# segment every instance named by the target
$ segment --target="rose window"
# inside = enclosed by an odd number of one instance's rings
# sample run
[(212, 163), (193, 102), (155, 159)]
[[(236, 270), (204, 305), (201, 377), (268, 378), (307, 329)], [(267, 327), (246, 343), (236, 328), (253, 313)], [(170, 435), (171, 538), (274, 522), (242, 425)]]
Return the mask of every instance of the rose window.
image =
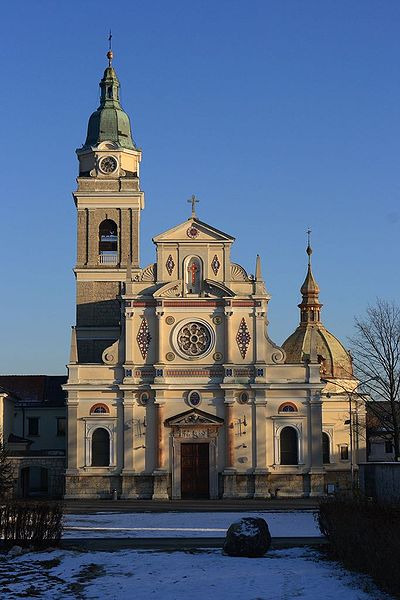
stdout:
[(210, 332), (206, 326), (200, 323), (194, 322), (189, 322), (180, 329), (177, 335), (177, 343), (181, 352), (190, 357), (197, 357), (203, 355), (210, 348), (211, 342), (211, 336)]

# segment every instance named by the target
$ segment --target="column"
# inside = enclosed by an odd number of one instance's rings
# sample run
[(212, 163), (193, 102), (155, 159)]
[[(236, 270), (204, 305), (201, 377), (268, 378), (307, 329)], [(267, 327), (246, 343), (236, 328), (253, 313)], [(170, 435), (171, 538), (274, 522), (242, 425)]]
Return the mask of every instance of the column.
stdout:
[(164, 364), (164, 331), (163, 322), (162, 318), (164, 314), (161, 306), (159, 311), (158, 308), (156, 312), (157, 322), (157, 327), (158, 347), (158, 351), (156, 354), (156, 358), (157, 364)]
[(135, 322), (134, 308), (125, 305), (125, 364), (135, 364), (135, 358), (134, 356), (136, 347), (135, 344), (134, 334), (133, 330)]
[(308, 444), (310, 459), (310, 497), (321, 496), (324, 492), (324, 474), (323, 463), (322, 440), (322, 402), (320, 398), (320, 394), (316, 393), (311, 395), (309, 406), (309, 424), (308, 433), (309, 437)]
[(253, 428), (255, 455), (255, 466), (254, 470), (255, 484), (254, 498), (269, 498), (270, 494), (268, 486), (267, 450), (266, 427), (266, 408), (267, 402), (262, 391), (257, 391), (255, 399), (253, 413), (254, 417)]
[(134, 470), (134, 458), (133, 451), (135, 440), (135, 426), (134, 421), (135, 403), (133, 397), (128, 399), (124, 399), (123, 410), (124, 419), (123, 444), (124, 457), (123, 464), (123, 473), (132, 473)]
[(136, 405), (133, 396), (124, 399), (123, 410), (123, 450), (124, 456), (123, 460), (122, 481), (122, 493), (121, 498), (126, 499), (139, 497), (136, 487), (134, 464), (135, 431), (136, 431), (135, 422), (135, 409)]
[(232, 354), (231, 325), (231, 321), (232, 311), (225, 311), (225, 358), (224, 362), (230, 364), (228, 363), (232, 363)]
[(225, 464), (225, 468), (223, 472), (223, 498), (232, 498), (236, 497), (236, 470), (234, 466), (234, 435), (235, 431), (234, 426), (233, 407), (234, 403), (233, 392), (229, 391), (229, 396), (227, 391), (226, 393), (225, 406), (225, 429), (226, 443)]
[(265, 312), (260, 309), (256, 309), (254, 322), (255, 330), (255, 340), (253, 345), (254, 349), (254, 359), (256, 363), (265, 363), (265, 351), (266, 347), (265, 338)]
[(164, 411), (164, 403), (155, 402), (156, 416), (156, 470), (165, 470), (165, 460), (164, 437), (164, 427), (163, 423)]
[(76, 474), (78, 470), (78, 417), (77, 419), (78, 411), (78, 400), (68, 400), (67, 406), (68, 416), (67, 421), (68, 425), (67, 438), (67, 448), (68, 452), (67, 471)]
[(153, 474), (154, 489), (152, 499), (159, 500), (169, 499), (168, 490), (169, 475), (166, 470), (166, 459), (165, 436), (164, 437), (165, 428), (163, 423), (164, 417), (164, 402), (159, 400), (154, 403), (155, 411), (155, 453), (155, 470)]

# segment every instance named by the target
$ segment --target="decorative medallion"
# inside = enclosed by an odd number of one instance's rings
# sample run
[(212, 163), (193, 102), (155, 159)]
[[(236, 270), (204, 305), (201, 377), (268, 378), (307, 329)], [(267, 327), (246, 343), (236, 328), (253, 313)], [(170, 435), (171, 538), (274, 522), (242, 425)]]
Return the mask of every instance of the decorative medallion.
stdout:
[(166, 318), (166, 322), (169, 326), (170, 325), (174, 324), (175, 320), (176, 319), (172, 316), (167, 316)]
[(175, 354), (172, 352), (168, 352), (166, 355), (166, 360), (169, 361), (173, 361), (175, 358)]
[(237, 334), (236, 339), (242, 358), (244, 359), (246, 355), (250, 342), (251, 336), (244, 318), (242, 318)]
[(213, 318), (213, 322), (216, 326), (217, 325), (221, 324), (222, 320), (223, 319), (219, 316), (217, 316)]
[(188, 357), (198, 357), (206, 353), (209, 349), (211, 345), (211, 334), (208, 328), (200, 322), (188, 322), (178, 331), (176, 341), (181, 352)]
[(171, 276), (175, 266), (172, 255), (170, 254), (166, 262), (166, 268), (169, 275)]
[(245, 404), (249, 401), (249, 397), (247, 393), (245, 392), (241, 392), (243, 393), (240, 393), (238, 400), (240, 404)]
[(215, 276), (217, 275), (220, 267), (221, 266), (217, 255), (215, 255), (211, 263), (211, 266)]
[(192, 226), (186, 230), (188, 231), (186, 232), (188, 237), (193, 239), (198, 237), (199, 233), (198, 229), (196, 227)]
[(221, 361), (223, 357), (222, 353), (220, 352), (215, 352), (213, 355), (213, 359), (216, 361)]
[(188, 396), (188, 402), (191, 406), (195, 407), (199, 405), (201, 402), (201, 397), (198, 391), (191, 391)]
[(140, 394), (139, 401), (141, 405), (145, 406), (148, 404), (149, 400), (149, 394), (146, 392), (144, 392)]
[(148, 324), (146, 319), (144, 317), (139, 329), (137, 336), (137, 341), (140, 351), (142, 355), (143, 359), (145, 359), (147, 355), (151, 339), (152, 339), (150, 333)]

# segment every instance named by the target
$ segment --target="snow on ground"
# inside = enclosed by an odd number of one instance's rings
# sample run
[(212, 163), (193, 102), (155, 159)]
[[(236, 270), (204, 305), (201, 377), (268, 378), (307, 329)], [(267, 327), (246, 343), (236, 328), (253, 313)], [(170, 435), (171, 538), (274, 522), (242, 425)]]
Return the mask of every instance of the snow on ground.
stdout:
[(37, 553), (30, 553), (14, 558), (0, 558), (0, 596), (2, 600), (15, 600), (22, 597), (49, 600), (74, 600), (79, 599), (112, 600), (126, 599), (153, 600), (160, 597), (164, 600), (201, 600), (212, 597), (220, 600), (288, 600), (292, 599), (313, 600), (320, 598), (327, 600), (390, 600), (390, 597), (377, 590), (368, 578), (352, 574), (344, 570), (336, 563), (324, 560), (317, 551), (303, 548), (269, 551), (264, 558), (252, 559), (227, 557), (217, 550), (182, 552), (156, 552), (128, 550), (110, 553), (104, 552), (83, 553), (59, 550)]
[(261, 517), (265, 519), (273, 537), (301, 537), (319, 536), (320, 533), (312, 512), (255, 512), (233, 513), (199, 512), (181, 513), (177, 512), (159, 513), (120, 513), (100, 512), (95, 514), (81, 515), (66, 514), (64, 538), (91, 537), (131, 537), (224, 537), (229, 525), (243, 516)]

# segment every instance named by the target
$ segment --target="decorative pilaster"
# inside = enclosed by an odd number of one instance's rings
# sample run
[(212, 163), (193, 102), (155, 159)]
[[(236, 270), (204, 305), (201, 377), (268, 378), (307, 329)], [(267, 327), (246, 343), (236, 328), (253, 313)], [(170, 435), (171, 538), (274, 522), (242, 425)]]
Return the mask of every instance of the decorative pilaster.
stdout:
[(257, 394), (254, 404), (253, 434), (255, 437), (255, 466), (254, 470), (255, 484), (254, 498), (269, 498), (270, 494), (268, 488), (267, 449), (266, 444), (266, 408), (267, 402), (264, 397), (257, 398)]
[(322, 436), (322, 402), (319, 394), (315, 394), (311, 399), (309, 405), (309, 430), (308, 434), (309, 438), (309, 455), (311, 459), (310, 470), (310, 496), (321, 496), (324, 492), (323, 463)]
[(134, 426), (134, 420), (135, 404), (133, 398), (124, 399), (124, 404), (123, 408), (124, 414), (124, 430), (123, 434), (124, 444), (124, 451), (123, 474), (128, 473), (132, 473), (134, 470), (134, 455), (133, 451), (134, 445), (134, 435), (135, 431)]
[(158, 351), (156, 355), (156, 359), (158, 364), (164, 364), (164, 329), (163, 325), (162, 318), (164, 314), (162, 307), (156, 311), (157, 323), (157, 331), (158, 347)]
[(234, 433), (233, 410), (234, 398), (225, 398), (225, 423), (226, 445), (225, 468), (223, 472), (223, 498), (231, 498), (236, 496), (236, 470), (234, 466)]
[(169, 499), (168, 492), (168, 486), (169, 476), (165, 470), (166, 460), (166, 456), (164, 444), (164, 432), (165, 430), (163, 422), (164, 418), (164, 402), (156, 401), (154, 405), (156, 413), (155, 412), (156, 432), (156, 468), (153, 474), (154, 488), (152, 499), (157, 500)]
[(73, 475), (78, 473), (78, 400), (69, 401), (67, 405), (68, 418), (67, 419), (68, 427), (67, 434), (68, 434), (67, 441), (67, 447), (68, 451), (67, 460), (67, 474)]
[(226, 356), (225, 362), (229, 364), (233, 363), (232, 358), (232, 346), (233, 338), (231, 330), (231, 318), (232, 314), (233, 314), (231, 310), (226, 310), (225, 313), (225, 358)]

